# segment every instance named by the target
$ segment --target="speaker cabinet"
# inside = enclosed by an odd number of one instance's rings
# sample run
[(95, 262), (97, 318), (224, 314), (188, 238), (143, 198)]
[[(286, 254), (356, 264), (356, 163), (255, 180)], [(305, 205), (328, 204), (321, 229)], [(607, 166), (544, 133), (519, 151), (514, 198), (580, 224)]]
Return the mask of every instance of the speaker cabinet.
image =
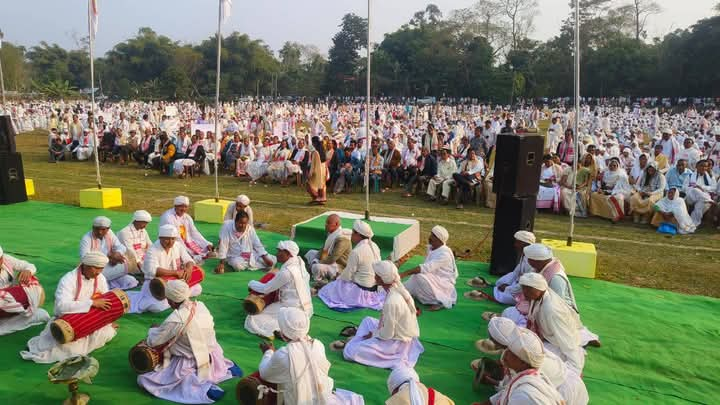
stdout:
[(537, 195), (539, 187), (539, 180), (543, 153), (544, 137), (536, 135), (530, 135), (500, 134), (497, 140), (493, 182), (493, 192), (497, 194), (509, 194), (519, 196)]
[(16, 153), (15, 132), (12, 123), (10, 115), (2, 115), (0, 118), (0, 153), (5, 152)]
[(17, 153), (0, 152), (0, 204), (4, 205), (27, 201), (27, 195), (25, 185), (25, 181), (21, 155)]
[(536, 196), (519, 197), (500, 193), (497, 197), (497, 203), (495, 211), (495, 218), (493, 232), (493, 241), (491, 255), (491, 262), (490, 273), (494, 275), (503, 275), (513, 271), (519, 259), (517, 253), (514, 248), (514, 234), (519, 230), (533, 231), (536, 208)]

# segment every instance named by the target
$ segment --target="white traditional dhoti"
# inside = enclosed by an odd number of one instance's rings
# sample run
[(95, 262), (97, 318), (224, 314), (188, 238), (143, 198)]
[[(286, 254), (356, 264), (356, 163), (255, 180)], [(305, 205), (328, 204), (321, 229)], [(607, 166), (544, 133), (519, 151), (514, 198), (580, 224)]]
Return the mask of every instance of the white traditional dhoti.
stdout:
[(192, 167), (196, 164), (195, 160), (186, 158), (184, 159), (178, 159), (173, 162), (173, 170), (176, 175), (179, 175), (183, 173), (186, 167)]
[(703, 217), (710, 208), (713, 201), (710, 194), (696, 188), (689, 188), (686, 194), (686, 198), (685, 199), (688, 205), (694, 207), (690, 214), (693, 223), (697, 228), (701, 225)]
[[(160, 312), (164, 311), (170, 307), (166, 299), (158, 300), (152, 296), (149, 288), (150, 280), (145, 280), (140, 291), (131, 291), (127, 293), (130, 300), (131, 307), (129, 313)], [(196, 284), (190, 288), (191, 293), (191, 297), (199, 296), (202, 292), (202, 288), (201, 284)]]
[(515, 306), (512, 306), (507, 308), (502, 312), (501, 316), (509, 319), (513, 321), (518, 326), (526, 328), (527, 326), (527, 319), (526, 315), (521, 313)]
[(404, 284), (410, 294), (423, 304), (428, 305), (442, 305), (448, 308), (452, 307), (452, 303), (456, 302), (457, 298), (457, 294), (453, 283), (432, 273), (419, 273), (411, 276)]
[(253, 161), (248, 165), (247, 170), (248, 175), (251, 177), (251, 180), (255, 181), (266, 175), (268, 168), (268, 164), (264, 162)]
[(351, 309), (368, 308), (376, 310), (381, 310), (385, 301), (386, 291), (380, 287), (375, 291), (364, 290), (351, 281), (337, 279), (331, 282), (319, 290), (318, 296), (330, 309)]
[(42, 294), (42, 287), (39, 284), (35, 285), (23, 286), (29, 300), (29, 305), (27, 309), (23, 310), (22, 305), (18, 303), (12, 294), (0, 294), (0, 309), (12, 314), (8, 317), (0, 318), (0, 336), (9, 334), (26, 329), (32, 326), (41, 324), (50, 320), (49, 314), (43, 309), (38, 307), (39, 301)]
[(77, 160), (82, 161), (87, 160), (92, 156), (93, 150), (92, 148), (85, 146), (78, 146), (75, 150)]
[(21, 357), (26, 360), (31, 360), (37, 363), (46, 364), (58, 362), (77, 355), (87, 355), (93, 351), (103, 346), (115, 336), (117, 332), (111, 324), (106, 325), (87, 336), (76, 340), (70, 343), (60, 344), (55, 340), (50, 331), (50, 322), (48, 322), (40, 335), (32, 338), (28, 342), (27, 347), (27, 351), (20, 351)]
[(278, 261), (274, 255), (266, 254), (272, 260), (272, 264), (268, 267), (261, 258), (254, 255), (250, 259), (240, 256), (232, 257), (228, 257), (226, 260), (229, 265), (237, 271), (251, 270), (250, 271), (265, 269), (270, 268)]
[(281, 302), (274, 302), (264, 308), (262, 312), (256, 315), (247, 315), (244, 326), (249, 332), (259, 336), (268, 337), (272, 337), (275, 331), (279, 331), (279, 324), (277, 318), (277, 316), (281, 308), (286, 307), (286, 305)]
[(408, 342), (397, 340), (384, 340), (376, 337), (372, 337), (368, 339), (363, 339), (367, 334), (378, 329), (379, 323), (377, 319), (370, 317), (365, 317), (359, 326), (356, 334), (352, 339), (347, 342), (343, 352), (343, 357), (347, 360), (374, 367), (390, 369), (403, 365), (410, 367), (414, 367), (420, 355), (424, 352), (424, 348), (418, 338), (414, 338)]
[(128, 270), (127, 263), (119, 263), (115, 265), (108, 265), (104, 268), (102, 273), (108, 282), (109, 289), (113, 289), (117, 288), (127, 290), (137, 287), (138, 281), (132, 276), (128, 275)]
[(580, 375), (576, 370), (576, 369), (566, 362), (566, 368), (565, 381), (560, 385), (556, 387), (558, 391), (565, 401), (567, 405), (586, 405), (589, 401), (589, 396), (585, 385)]

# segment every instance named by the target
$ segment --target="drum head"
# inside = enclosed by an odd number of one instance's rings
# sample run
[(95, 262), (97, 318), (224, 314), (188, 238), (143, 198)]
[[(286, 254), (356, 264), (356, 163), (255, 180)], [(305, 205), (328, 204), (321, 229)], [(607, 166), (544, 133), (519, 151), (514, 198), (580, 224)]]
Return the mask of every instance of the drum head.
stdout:
[(50, 328), (51, 334), (56, 341), (60, 344), (64, 344), (70, 342), (74, 340), (74, 331), (70, 324), (62, 319), (57, 319), (51, 323)]
[(135, 372), (139, 374), (143, 374), (149, 372), (153, 370), (155, 366), (153, 363), (153, 359), (148, 351), (146, 347), (140, 346), (135, 346), (130, 350), (129, 355), (129, 361), (131, 366)]
[(263, 399), (258, 399), (258, 391), (257, 387), (262, 384), (257, 378), (251, 375), (240, 380), (236, 387), (236, 396), (239, 404), (244, 405), (275, 405), (276, 398), (274, 393), (269, 393), (264, 396)]
[(160, 278), (155, 278), (150, 281), (149, 288), (151, 294), (155, 299), (159, 300), (163, 300), (166, 298), (165, 293), (165, 281)]
[(246, 313), (250, 315), (255, 315), (259, 313), (264, 309), (265, 305), (265, 301), (261, 296), (255, 295), (250, 295), (243, 301), (243, 308)]

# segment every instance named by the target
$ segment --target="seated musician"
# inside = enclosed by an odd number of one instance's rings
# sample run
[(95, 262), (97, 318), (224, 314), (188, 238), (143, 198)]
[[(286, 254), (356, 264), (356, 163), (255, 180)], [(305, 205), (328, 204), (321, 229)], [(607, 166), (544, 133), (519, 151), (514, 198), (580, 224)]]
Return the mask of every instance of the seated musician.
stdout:
[(381, 260), (379, 247), (370, 239), (374, 235), (370, 226), (362, 220), (355, 220), (351, 240), (355, 245), (348, 257), (347, 265), (337, 278), (319, 290), (318, 295), (326, 305), (332, 309), (337, 308), (341, 309), (368, 308), (378, 310), (382, 308), (386, 293), (376, 285), (372, 264)]
[(221, 275), (225, 270), (226, 261), (234, 271), (269, 269), (275, 264), (277, 258), (267, 253), (254, 228), (250, 223), (248, 214), (244, 211), (238, 211), (234, 220), (225, 221), (220, 231), (218, 249), (218, 257), (220, 260), (214, 271)]
[(431, 305), (429, 310), (433, 311), (445, 308), (451, 308), (458, 301), (455, 286), (458, 274), (453, 251), (446, 244), (449, 237), (448, 230), (437, 224), (431, 231), (428, 242), (428, 253), (423, 264), (400, 274), (401, 277), (411, 276), (404, 284), (410, 294), (423, 304)]
[(135, 288), (138, 283), (136, 279), (128, 274), (127, 258), (125, 256), (127, 249), (110, 229), (111, 221), (108, 217), (100, 216), (93, 219), (92, 230), (84, 235), (80, 242), (80, 258), (90, 251), (97, 251), (106, 255), (109, 260), (108, 264), (103, 271), (103, 275), (108, 282), (108, 289), (120, 288), (125, 290)]
[[(81, 264), (73, 270), (67, 273), (60, 279), (55, 294), (54, 314), (55, 318), (68, 314), (88, 313), (92, 307), (106, 311), (112, 307), (110, 301), (98, 297), (108, 291), (107, 281), (102, 273), (109, 261), (107, 255), (96, 251), (90, 251), (83, 256)], [(66, 344), (59, 344), (51, 334), (50, 327), (52, 322), (48, 322), (45, 328), (39, 336), (31, 338), (27, 345), (27, 350), (19, 353), (24, 360), (31, 360), (37, 363), (54, 363), (78, 355), (87, 355), (96, 349), (102, 347), (116, 335), (116, 325), (108, 324), (94, 331), (89, 335)]]
[(142, 267), (142, 263), (147, 251), (153, 243), (148, 234), (146, 228), (148, 224), (153, 220), (151, 216), (146, 210), (138, 210), (133, 215), (133, 221), (117, 233), (117, 237), (126, 248), (126, 256), (128, 259), (128, 268), (130, 273), (134, 272)]
[[(35, 277), (36, 269), (33, 264), (13, 257), (5, 253), (0, 246), (0, 313), (6, 315), (0, 318), (0, 336), (23, 330), (31, 326), (47, 322), (50, 318), (48, 313), (40, 307), (44, 298), (44, 291)], [(14, 286), (21, 286), (27, 300), (20, 299), (6, 289)]]
[(377, 283), (388, 292), (382, 310), (381, 321), (371, 317), (365, 317), (355, 332), (355, 336), (344, 344), (337, 342), (333, 343), (334, 348), (339, 348), (344, 346), (343, 355), (346, 360), (357, 362), (369, 366), (390, 369), (403, 365), (413, 368), (424, 349), (419, 340), (419, 327), (417, 319), (417, 312), (413, 299), (403, 285), (396, 267), (391, 261), (382, 261), (374, 264), (373, 269), (376, 275)]
[(254, 334), (265, 337), (271, 337), (279, 328), (277, 316), (281, 308), (292, 307), (303, 310), (309, 318), (313, 315), (313, 310), (309, 287), (309, 275), (302, 260), (299, 256), (299, 248), (294, 241), (283, 241), (277, 244), (277, 262), (283, 265), (273, 278), (265, 283), (253, 280), (248, 284), (251, 290), (261, 294), (268, 294), (279, 290), (278, 300), (265, 307), (263, 311), (256, 315), (247, 315), (245, 322), (245, 329)]
[(186, 404), (213, 403), (223, 397), (224, 392), (217, 384), (232, 378), (242, 376), (242, 372), (238, 366), (224, 357), (223, 351), (216, 339), (213, 317), (202, 302), (190, 300), (190, 287), (182, 280), (170, 280), (166, 286), (167, 300), (173, 311), (161, 325), (149, 328), (146, 344), (151, 347), (163, 347), (164, 361), (156, 370), (138, 376), (137, 381), (140, 386), (156, 397), (174, 402)]
[(277, 391), (281, 393), (285, 404), (330, 404), (361, 405), (365, 402), (360, 395), (344, 390), (338, 389), (333, 393), (333, 381), (328, 374), (331, 364), (326, 358), (324, 345), (318, 340), (308, 336), (310, 323), (306, 313), (297, 308), (282, 308), (278, 313), (279, 331), (283, 341), (288, 343), (277, 351), (271, 342), (261, 343), (260, 347), (263, 352), (263, 356), (259, 366), (259, 376), (262, 380), (277, 385)]
[(201, 264), (204, 259), (214, 256), (214, 248), (212, 243), (205, 239), (196, 227), (192, 218), (187, 212), (190, 204), (189, 198), (185, 196), (179, 196), (174, 199), (174, 207), (164, 212), (160, 218), (159, 226), (170, 224), (175, 226), (179, 233), (178, 238), (186, 247), (195, 262)]
[(421, 383), (419, 377), (414, 368), (404, 366), (400, 366), (393, 369), (388, 378), (387, 383), (387, 387), (391, 397), (385, 401), (385, 405), (413, 405), (417, 404), (452, 405), (456, 404), (452, 400), (441, 393)]
[[(141, 292), (133, 292), (129, 294), (131, 302), (131, 313), (154, 312), (160, 312), (170, 308), (166, 300), (158, 300), (150, 293), (150, 282), (154, 277), (175, 276), (181, 279), (189, 280), (195, 263), (181, 243), (177, 243), (178, 231), (175, 226), (167, 224), (160, 227), (158, 240), (148, 250), (143, 263), (142, 268), (145, 280)], [(202, 291), (201, 285), (197, 284), (191, 288), (191, 296), (198, 296)]]
[(325, 224), (325, 228), (327, 235), (325, 242), (321, 250), (309, 250), (305, 256), (307, 262), (311, 267), (312, 276), (315, 281), (328, 280), (334, 279), (346, 266), (349, 254), (352, 249), (349, 232), (342, 228), (340, 217), (336, 214), (332, 214), (327, 217)]

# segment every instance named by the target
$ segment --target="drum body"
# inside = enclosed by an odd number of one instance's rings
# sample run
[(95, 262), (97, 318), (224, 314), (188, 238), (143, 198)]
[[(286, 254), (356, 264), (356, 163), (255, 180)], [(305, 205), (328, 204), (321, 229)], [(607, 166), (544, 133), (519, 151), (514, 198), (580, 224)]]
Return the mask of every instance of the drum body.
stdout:
[(107, 300), (112, 304), (110, 310), (103, 310), (96, 308), (92, 308), (86, 313), (67, 314), (53, 321), (50, 326), (50, 331), (58, 343), (63, 344), (68, 343), (87, 336), (99, 329), (115, 321), (130, 310), (130, 302), (126, 293), (119, 289), (114, 289), (98, 297)]
[[(150, 281), (149, 289), (153, 297), (158, 300), (163, 300), (166, 298), (165, 291), (165, 284), (171, 280), (177, 280), (179, 277), (171, 276), (165, 276), (161, 277), (156, 277)], [(192, 270), (190, 280), (186, 283), (191, 287), (202, 282), (205, 276), (204, 270), (198, 266), (194, 266)]]
[[(250, 295), (243, 301), (243, 307), (246, 313), (250, 315), (256, 315), (263, 311), (265, 307), (278, 300), (279, 298), (279, 291), (274, 291), (269, 294), (263, 295), (255, 291), (249, 289)], [(276, 273), (272, 272), (273, 273), (268, 272), (259, 281), (262, 283), (267, 283), (275, 277)]]
[(499, 361), (484, 357), (481, 360), (477, 371), (473, 380), (473, 388), (476, 392), (482, 390), (482, 386), (487, 384), (485, 381), (485, 377), (489, 377), (497, 381), (501, 381), (504, 377), (504, 369)]
[(154, 370), (163, 360), (163, 353), (155, 348), (148, 346), (145, 340), (142, 340), (134, 346), (131, 349), (129, 353), (129, 360), (131, 368), (138, 374), (143, 374)]
[[(11, 286), (0, 290), (2, 292), (10, 295), (14, 298), (17, 303), (22, 305), (23, 309), (27, 309), (30, 304), (28, 296), (23, 286), (19, 285)], [(20, 312), (7, 312), (0, 310), (0, 318), (6, 318), (14, 316), (20, 314)]]
[(262, 398), (259, 398), (260, 394), (258, 388), (261, 384), (276, 391), (277, 387), (276, 384), (268, 383), (260, 378), (259, 372), (255, 372), (239, 381), (236, 387), (236, 394), (239, 405), (277, 405), (277, 394), (271, 391), (263, 394)]

